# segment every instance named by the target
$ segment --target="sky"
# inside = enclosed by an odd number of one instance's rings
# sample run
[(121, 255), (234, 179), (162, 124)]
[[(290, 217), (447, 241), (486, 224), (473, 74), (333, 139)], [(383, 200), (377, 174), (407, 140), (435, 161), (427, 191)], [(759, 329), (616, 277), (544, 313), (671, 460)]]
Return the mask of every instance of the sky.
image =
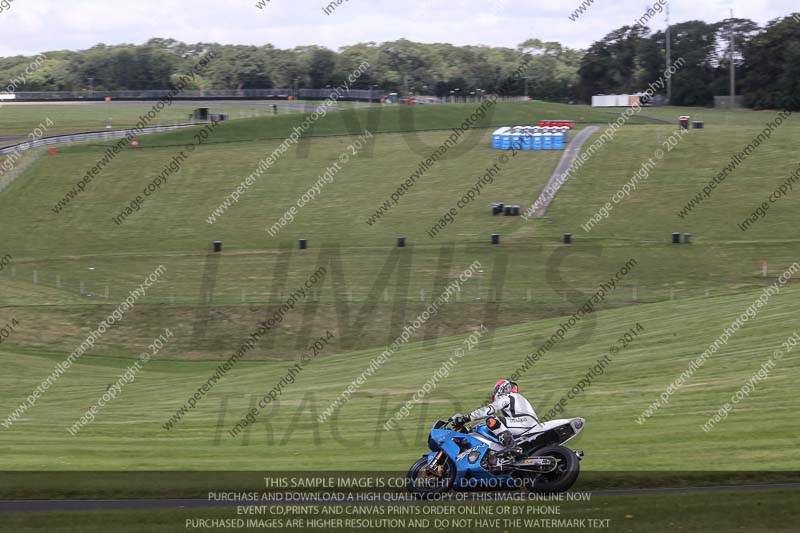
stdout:
[[(574, 21), (568, 17), (582, 4), (593, 0), (461, 0), (457, 2), (442, 0), (418, 0), (410, 2), (389, 0), (0, 0), (0, 56), (29, 55), (44, 51), (85, 49), (97, 44), (142, 43), (153, 37), (172, 38), (186, 42), (215, 42), (226, 44), (272, 45), (282, 48), (314, 44), (336, 49), (344, 45), (373, 41), (380, 42), (402, 38), (417, 41), (514, 47), (529, 38), (560, 42), (574, 48), (584, 48), (625, 24), (631, 25), (660, 0), (624, 2), (608, 0), (596, 0)], [(795, 0), (670, 0), (672, 22), (700, 19), (711, 23), (727, 18), (732, 8), (736, 17), (751, 19), (762, 25), (770, 20), (800, 10)], [(665, 28), (663, 13), (656, 16), (649, 25), (654, 29)], [(323, 9), (331, 3), (342, 2), (327, 13)]]

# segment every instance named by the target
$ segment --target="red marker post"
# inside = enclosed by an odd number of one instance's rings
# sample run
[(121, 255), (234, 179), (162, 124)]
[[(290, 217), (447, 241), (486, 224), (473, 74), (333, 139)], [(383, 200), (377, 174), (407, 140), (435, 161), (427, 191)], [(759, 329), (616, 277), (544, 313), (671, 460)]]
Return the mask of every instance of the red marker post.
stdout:
[(768, 262), (766, 261), (761, 261), (762, 272), (762, 276), (765, 277), (767, 277), (768, 269)]
[(51, 156), (55, 156), (57, 153), (57, 149), (55, 148), (50, 148), (49, 151)]

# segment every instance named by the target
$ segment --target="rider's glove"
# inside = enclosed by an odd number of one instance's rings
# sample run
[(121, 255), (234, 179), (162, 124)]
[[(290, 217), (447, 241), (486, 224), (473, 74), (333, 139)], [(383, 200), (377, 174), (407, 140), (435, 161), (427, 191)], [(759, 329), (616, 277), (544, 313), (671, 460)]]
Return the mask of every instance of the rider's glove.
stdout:
[(457, 413), (451, 417), (451, 419), (454, 423), (454, 424), (458, 426), (462, 426), (468, 422), (469, 418), (460, 413)]

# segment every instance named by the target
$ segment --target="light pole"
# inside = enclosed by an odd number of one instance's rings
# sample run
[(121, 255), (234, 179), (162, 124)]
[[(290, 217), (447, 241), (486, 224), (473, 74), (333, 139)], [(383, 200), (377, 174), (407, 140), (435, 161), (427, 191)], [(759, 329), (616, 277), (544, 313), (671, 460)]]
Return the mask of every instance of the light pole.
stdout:
[[(670, 35), (671, 31), (669, 14), (670, 16), (669, 5), (667, 2), (666, 9), (666, 25), (667, 23), (666, 32), (666, 64), (667, 71), (671, 66), (671, 37)], [(671, 97), (672, 93), (671, 82), (671, 75), (667, 79), (667, 105), (671, 105)]]

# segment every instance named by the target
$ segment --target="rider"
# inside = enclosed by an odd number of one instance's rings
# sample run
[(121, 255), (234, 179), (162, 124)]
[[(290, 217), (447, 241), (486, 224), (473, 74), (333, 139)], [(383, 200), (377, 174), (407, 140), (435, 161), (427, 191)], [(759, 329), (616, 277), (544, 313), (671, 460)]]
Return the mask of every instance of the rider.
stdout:
[(503, 451), (512, 455), (518, 455), (523, 451), (516, 445), (514, 437), (523, 434), (533, 427), (540, 423), (533, 408), (527, 399), (519, 393), (517, 383), (502, 378), (495, 385), (492, 392), (491, 403), (472, 412), (466, 417), (460, 413), (455, 414), (451, 419), (458, 425), (462, 425), (469, 421), (479, 420), (488, 417), (487, 425), (498, 438), (505, 448)]

